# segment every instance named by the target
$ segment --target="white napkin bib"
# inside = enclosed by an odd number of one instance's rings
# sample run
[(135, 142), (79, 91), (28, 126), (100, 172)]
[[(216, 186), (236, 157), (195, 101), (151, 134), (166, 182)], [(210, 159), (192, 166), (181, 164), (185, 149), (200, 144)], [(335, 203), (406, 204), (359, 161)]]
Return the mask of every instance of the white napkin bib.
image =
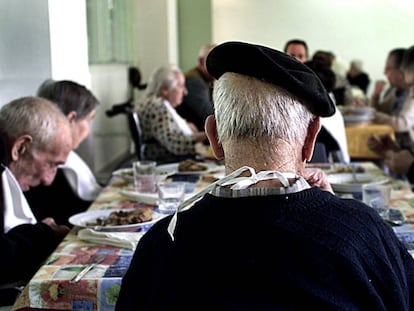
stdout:
[(4, 209), (4, 232), (6, 233), (12, 228), (22, 224), (34, 224), (37, 222), (35, 217), (31, 210), (25, 197), (17, 181), (11, 171), (6, 167), (1, 176), (2, 180), (4, 201), (5, 204)]
[(60, 166), (71, 187), (76, 194), (82, 199), (86, 201), (94, 201), (102, 189), (102, 188), (98, 183), (94, 175), (86, 163), (73, 151), (71, 151), (68, 156), (66, 163)]
[[(298, 192), (311, 187), (304, 178), (293, 173), (284, 173), (276, 171), (263, 171), (256, 173), (254, 169), (248, 166), (243, 166), (221, 179), (211, 184), (190, 198), (184, 201), (178, 208), (171, 220), (168, 226), (168, 232), (174, 242), (174, 232), (176, 227), (178, 214), (181, 210), (183, 210), (192, 203), (196, 201), (217, 186), (226, 186), (233, 185), (229, 188), (232, 190), (240, 190), (245, 189), (254, 184), (260, 181), (275, 179), (278, 179), (282, 184), (284, 189), (283, 194)], [(237, 177), (246, 171), (249, 171), (251, 175), (247, 176)], [(288, 178), (294, 178), (295, 180), (294, 184), (290, 185)]]
[(169, 102), (168, 102), (164, 100), (163, 103), (181, 130), (185, 136), (189, 136), (193, 135), (193, 133), (191, 129), (188, 125), (186, 120), (181, 117), (177, 112), (175, 108), (170, 105)]

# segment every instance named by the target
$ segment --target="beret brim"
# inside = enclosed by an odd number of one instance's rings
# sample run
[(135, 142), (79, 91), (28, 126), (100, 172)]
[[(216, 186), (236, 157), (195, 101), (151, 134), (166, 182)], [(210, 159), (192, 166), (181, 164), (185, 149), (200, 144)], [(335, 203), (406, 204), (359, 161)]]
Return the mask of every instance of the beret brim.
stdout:
[(206, 62), (207, 70), (211, 76), (218, 79), (226, 72), (232, 72), (253, 77), (266, 82), (282, 87), (303, 101), (303, 104), (314, 114), (318, 116), (325, 117), (332, 116), (335, 112), (335, 105), (329, 95), (316, 73), (309, 68), (286, 53), (263, 46), (240, 42), (227, 42), (217, 46), (208, 54)]

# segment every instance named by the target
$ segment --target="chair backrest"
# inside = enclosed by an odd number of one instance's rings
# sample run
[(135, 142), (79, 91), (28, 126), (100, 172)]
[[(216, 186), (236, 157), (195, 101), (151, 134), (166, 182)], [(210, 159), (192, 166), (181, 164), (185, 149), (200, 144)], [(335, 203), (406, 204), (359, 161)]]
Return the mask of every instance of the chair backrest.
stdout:
[(139, 117), (137, 112), (131, 109), (130, 110), (126, 112), (128, 124), (131, 136), (133, 140), (135, 147), (135, 152), (138, 160), (143, 160), (144, 158), (144, 151), (145, 145), (142, 138), (142, 132), (140, 124)]
[(316, 142), (315, 145), (313, 155), (311, 160), (310, 163), (326, 163), (330, 162), (328, 160), (327, 152), (326, 148), (324, 144), (320, 142)]

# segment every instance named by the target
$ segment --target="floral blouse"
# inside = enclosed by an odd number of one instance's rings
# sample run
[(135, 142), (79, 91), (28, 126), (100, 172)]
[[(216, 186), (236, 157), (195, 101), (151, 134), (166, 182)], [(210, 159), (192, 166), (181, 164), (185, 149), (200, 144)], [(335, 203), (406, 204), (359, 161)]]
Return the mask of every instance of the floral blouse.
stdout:
[(138, 108), (138, 113), (140, 120), (142, 130), (143, 140), (145, 145), (144, 154), (146, 158), (156, 160), (160, 162), (172, 162), (188, 156), (192, 157), (196, 154), (194, 136), (186, 134), (186, 131), (182, 129), (177, 121), (177, 117), (182, 119), (178, 114), (174, 117), (173, 112), (168, 109), (169, 102), (160, 98), (151, 97)]

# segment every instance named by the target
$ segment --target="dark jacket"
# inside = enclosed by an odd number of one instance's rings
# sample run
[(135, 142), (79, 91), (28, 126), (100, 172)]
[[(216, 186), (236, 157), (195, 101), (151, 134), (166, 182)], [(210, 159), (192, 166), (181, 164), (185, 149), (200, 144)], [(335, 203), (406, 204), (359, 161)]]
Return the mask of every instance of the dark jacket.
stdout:
[(54, 180), (51, 185), (47, 186), (41, 185), (35, 187), (24, 193), (29, 205), (37, 220), (40, 221), (46, 217), (50, 217), (54, 218), (57, 224), (63, 224), (71, 227), (71, 225), (68, 220), (70, 216), (85, 211), (93, 201), (86, 201), (82, 199), (74, 192), (61, 169), (58, 169)]

